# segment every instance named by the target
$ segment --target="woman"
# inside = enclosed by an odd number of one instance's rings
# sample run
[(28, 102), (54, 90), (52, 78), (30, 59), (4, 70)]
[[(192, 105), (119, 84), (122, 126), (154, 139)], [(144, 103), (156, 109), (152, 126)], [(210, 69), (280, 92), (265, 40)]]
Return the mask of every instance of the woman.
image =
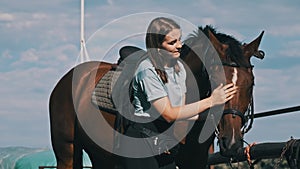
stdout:
[[(153, 133), (164, 133), (172, 138), (171, 133), (167, 131), (172, 125), (175, 120), (198, 120), (198, 114), (213, 106), (222, 104), (233, 98), (236, 88), (231, 84), (223, 86), (222, 84), (212, 92), (211, 96), (200, 101), (185, 105), (185, 99), (186, 87), (185, 83), (186, 77), (186, 73), (182, 63), (178, 59), (180, 56), (180, 50), (182, 46), (181, 37), (181, 28), (176, 22), (168, 18), (160, 17), (151, 21), (148, 27), (146, 37), (146, 42), (147, 54), (137, 67), (135, 75), (133, 79), (131, 88), (132, 98), (132, 102), (135, 109), (134, 116), (128, 128), (126, 128), (125, 135), (138, 138), (145, 138), (153, 136)], [(176, 167), (174, 160), (174, 156), (176, 155), (176, 151), (165, 149), (161, 153), (157, 154), (154, 150), (153, 156), (142, 158), (123, 158), (123, 166), (127, 169), (175, 169)], [(143, 146), (153, 150), (152, 142), (145, 141)], [(145, 134), (144, 130), (151, 131), (149, 135)], [(122, 146), (128, 146), (123, 144)]]

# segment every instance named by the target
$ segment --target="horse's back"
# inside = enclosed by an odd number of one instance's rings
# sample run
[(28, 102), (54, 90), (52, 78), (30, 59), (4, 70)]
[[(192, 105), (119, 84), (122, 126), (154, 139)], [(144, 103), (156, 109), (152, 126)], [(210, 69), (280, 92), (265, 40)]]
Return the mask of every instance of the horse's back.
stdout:
[[(76, 115), (74, 107), (74, 102), (78, 97), (85, 88), (82, 88), (82, 85), (86, 85), (87, 83), (85, 81), (91, 73), (96, 71), (96, 75), (93, 84), (88, 84), (92, 87), (101, 79), (101, 75), (105, 74), (108, 70), (112, 69), (114, 65), (109, 63), (103, 62), (94, 61), (90, 62), (86, 62), (79, 65), (73, 68), (62, 77), (58, 82), (51, 93), (49, 101), (49, 109), (51, 125), (53, 122), (58, 123), (58, 120), (63, 120), (57, 117), (60, 115), (66, 118), (70, 115), (73, 118), (69, 119), (63, 119), (65, 120), (70, 120), (74, 121), (75, 115)], [(61, 121), (65, 124), (68, 124), (67, 121)], [(69, 124), (66, 128), (70, 128)]]

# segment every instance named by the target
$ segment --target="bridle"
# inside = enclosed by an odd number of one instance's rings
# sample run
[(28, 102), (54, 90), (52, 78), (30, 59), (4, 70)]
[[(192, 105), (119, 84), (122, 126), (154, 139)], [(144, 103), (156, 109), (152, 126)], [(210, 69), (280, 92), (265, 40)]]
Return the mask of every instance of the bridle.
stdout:
[[(241, 129), (242, 137), (241, 141), (246, 143), (248, 146), (252, 146), (247, 142), (245, 141), (244, 136), (252, 127), (252, 126), (254, 119), (254, 109), (253, 92), (254, 82), (251, 87), (251, 92), (252, 90), (250, 101), (247, 109), (244, 114), (240, 111), (236, 109), (232, 108), (230, 108), (223, 110), (223, 112), (222, 116), (228, 115), (232, 115), (232, 118), (236, 118), (238, 116), (240, 119), (241, 117)], [(211, 119), (215, 128), (215, 136), (218, 140), (218, 144), (220, 140), (220, 132), (218, 128), (218, 122), (217, 124), (213, 114), (211, 114)], [(222, 62), (222, 66), (235, 67), (239, 68), (240, 67), (248, 68), (253, 69), (254, 66), (253, 65), (247, 66), (241, 66), (234, 62), (229, 63), (225, 62)], [(235, 168), (232, 165), (232, 161), (233, 159), (231, 157), (229, 164), (231, 168)]]
[[(222, 116), (230, 114), (232, 115), (232, 118), (236, 118), (237, 116), (241, 118), (241, 132), (244, 137), (244, 134), (248, 132), (252, 127), (254, 119), (254, 107), (253, 94), (253, 90), (254, 84), (252, 84), (251, 88), (252, 93), (251, 94), (250, 102), (249, 102), (247, 110), (243, 114), (242, 112), (238, 110), (233, 108), (229, 108), (224, 110)], [(222, 66), (224, 66), (240, 68), (240, 67), (253, 69), (254, 66), (252, 65), (246, 66), (242, 66), (238, 64), (235, 62), (229, 62), (231, 63), (226, 62), (222, 62)], [(211, 116), (211, 117), (215, 127), (215, 134), (218, 139), (219, 139), (219, 133), (218, 125), (215, 120), (214, 117), (213, 113)], [(244, 139), (242, 141), (246, 142), (244, 140)]]

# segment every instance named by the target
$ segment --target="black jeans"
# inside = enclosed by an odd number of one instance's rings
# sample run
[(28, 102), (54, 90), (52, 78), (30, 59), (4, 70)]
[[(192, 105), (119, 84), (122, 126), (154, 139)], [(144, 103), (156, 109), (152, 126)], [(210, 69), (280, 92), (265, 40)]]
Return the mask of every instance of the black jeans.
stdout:
[[(135, 158), (121, 157), (121, 164), (124, 169), (176, 169), (175, 159), (172, 159), (168, 158), (168, 155), (163, 153), (164, 154), (143, 158)], [(141, 138), (141, 131), (132, 125), (130, 125), (124, 134), (128, 136), (137, 138)], [(120, 148), (126, 151), (130, 151), (130, 149), (128, 145), (123, 144), (121, 140)], [(146, 127), (152, 130), (156, 130), (154, 125), (148, 123)], [(145, 145), (141, 146), (149, 147), (145, 141)]]

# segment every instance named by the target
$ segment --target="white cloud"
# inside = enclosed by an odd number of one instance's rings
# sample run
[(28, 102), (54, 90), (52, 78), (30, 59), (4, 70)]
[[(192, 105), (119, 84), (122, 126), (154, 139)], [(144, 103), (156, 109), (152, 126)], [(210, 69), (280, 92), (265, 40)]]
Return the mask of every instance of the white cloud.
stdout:
[(300, 36), (300, 24), (296, 23), (289, 23), (291, 24), (281, 25), (283, 24), (277, 25), (275, 25), (269, 28), (268, 33), (269, 31), (269, 34), (276, 36), (280, 36), (285, 37), (289, 36), (290, 37), (296, 36)]
[[(284, 43), (284, 49), (280, 51), (279, 50), (279, 54), (284, 56), (291, 57), (296, 57), (300, 58), (300, 47), (299, 49), (300, 44), (300, 40), (294, 40), (296, 41), (291, 41), (286, 43), (285, 45)], [(300, 36), (300, 31), (299, 34)], [(300, 27), (299, 28), (300, 30)]]
[(37, 62), (39, 58), (37, 54), (37, 51), (34, 49), (30, 49), (22, 53), (20, 58), (20, 62)]
[(113, 5), (114, 4), (113, 0), (107, 0), (107, 2), (109, 5)]
[(201, 23), (203, 23), (205, 25), (216, 25), (216, 22), (214, 18), (210, 17), (205, 17), (203, 18)]
[(65, 45), (61, 45), (54, 48), (42, 49), (37, 49), (31, 48), (27, 50), (20, 53), (20, 58), (10, 65), (14, 68), (23, 67), (27, 67), (31, 64), (33, 66), (49, 68), (54, 67), (60, 67), (57, 69), (61, 70), (65, 70), (63, 69), (69, 68), (75, 64), (77, 59), (79, 55), (79, 51), (78, 47), (72, 44), (63, 44)]
[(11, 54), (9, 50), (6, 50), (1, 53), (1, 57), (0, 58), (4, 59), (4, 60), (13, 58), (13, 56)]
[(15, 17), (13, 15), (9, 13), (1, 13), (0, 11), (0, 21), (13, 21)]
[(5, 23), (5, 27), (8, 29), (16, 30), (20, 30), (32, 28), (38, 24), (35, 19), (36, 18), (33, 18), (32, 14), (26, 13), (13, 13), (8, 15), (15, 16), (7, 22)]
[(32, 16), (33, 19), (39, 20), (43, 20), (48, 18), (48, 15), (44, 13), (33, 13)]
[(285, 69), (261, 69), (255, 70), (255, 80), (256, 84), (254, 89), (255, 93), (255, 97), (256, 107), (260, 110), (267, 110), (292, 106), (294, 106), (300, 103), (300, 99), (297, 91), (300, 91), (300, 77), (297, 73), (300, 69), (300, 65), (293, 67), (288, 67)]

